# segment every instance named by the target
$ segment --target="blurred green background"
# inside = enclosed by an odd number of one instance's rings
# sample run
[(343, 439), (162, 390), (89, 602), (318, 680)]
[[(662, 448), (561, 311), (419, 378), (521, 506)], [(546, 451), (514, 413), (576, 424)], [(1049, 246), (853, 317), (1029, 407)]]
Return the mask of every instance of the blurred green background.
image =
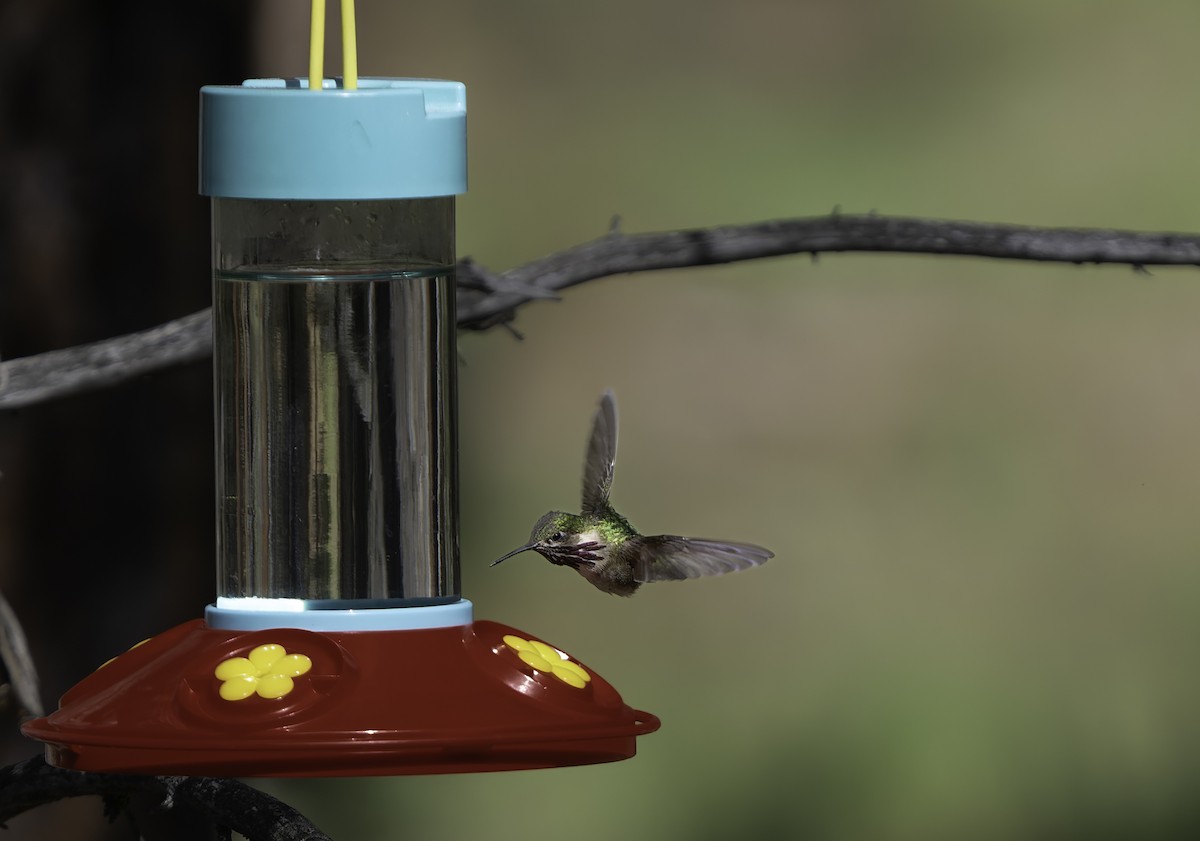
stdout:
[[(481, 616), (510, 623), (562, 646), (612, 680), (630, 703), (660, 715), (663, 730), (640, 740), (636, 759), (607, 766), (499, 775), (269, 784), (337, 837), (572, 839), (1165, 837), (1197, 828), (1197, 584), (1200, 392), (1200, 282), (1193, 271), (1074, 268), (960, 259), (827, 255), (601, 280), (519, 311), (520, 343), (499, 330), (460, 339), (464, 590)], [(614, 213), (631, 232), (848, 211), (1059, 225), (1200, 230), (1196, 190), (1200, 9), (1195, 3), (953, 2), (615, 2), (599, 4), (532, 2), (359, 3), (363, 73), (460, 78), (470, 91), (471, 190), (460, 203), (460, 252), (499, 270), (600, 235)], [(606, 386), (618, 394), (623, 431), (613, 501), (640, 529), (760, 541), (778, 554), (765, 568), (735, 577), (646, 588), (632, 601), (607, 596), (531, 554), (489, 571), (485, 563), (521, 542), (547, 508), (574, 509), (590, 412)], [(303, 37), (273, 53), (267, 72), (304, 74)]]
[[(509, 623), (560, 646), (608, 678), (631, 704), (663, 719), (629, 762), (550, 771), (420, 778), (259, 781), (339, 839), (752, 839), (1191, 838), (1200, 826), (1197, 632), (1200, 375), (1200, 280), (1194, 271), (1059, 267), (965, 259), (825, 255), (605, 279), (519, 310), (520, 343), (501, 330), (462, 336), (460, 383), (463, 582), (478, 617)], [(1196, 168), (1199, 5), (1189, 2), (759, 0), (584, 3), (458, 0), (418, 5), (359, 0), (361, 73), (449, 77), (469, 86), (471, 190), (459, 203), (459, 251), (498, 271), (605, 233), (615, 213), (630, 232), (737, 223), (842, 210), (1047, 225), (1200, 231)], [(531, 554), (489, 571), (488, 561), (521, 543), (541, 512), (576, 506), (585, 439), (596, 398), (607, 387), (619, 395), (623, 435), (613, 501), (641, 530), (756, 541), (777, 552), (765, 568), (728, 578), (648, 587), (629, 601), (607, 596)], [(244, 75), (306, 73), (307, 6), (274, 0), (257, 4), (257, 64)], [(151, 606), (116, 619), (125, 645), (167, 627)], [(202, 503), (182, 519), (206, 535), (212, 516)], [(176, 609), (179, 621), (197, 616), (211, 589)]]

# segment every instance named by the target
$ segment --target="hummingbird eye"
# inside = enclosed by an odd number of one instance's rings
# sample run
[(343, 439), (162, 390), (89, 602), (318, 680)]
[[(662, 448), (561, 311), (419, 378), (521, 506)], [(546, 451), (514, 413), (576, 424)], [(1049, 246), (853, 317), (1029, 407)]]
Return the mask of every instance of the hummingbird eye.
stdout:
[(565, 535), (563, 531), (558, 531), (548, 537), (547, 541), (551, 543), (556, 543), (561, 541), (565, 539)]

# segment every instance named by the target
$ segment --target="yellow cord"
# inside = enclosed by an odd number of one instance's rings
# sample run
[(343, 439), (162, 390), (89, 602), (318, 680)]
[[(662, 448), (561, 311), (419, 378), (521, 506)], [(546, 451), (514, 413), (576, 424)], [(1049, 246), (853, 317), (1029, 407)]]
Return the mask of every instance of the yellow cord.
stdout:
[(312, 0), (311, 7), (309, 78), (309, 89), (320, 91), (323, 87), (323, 69), (325, 30), (325, 0)]
[(354, 0), (341, 0), (342, 22), (343, 66), (344, 90), (355, 90), (358, 86), (357, 51)]
[[(356, 90), (358, 85), (357, 51), (354, 0), (341, 0), (343, 63), (343, 89), (348, 90)], [(325, 33), (325, 0), (312, 0), (311, 13), (309, 76), (309, 90), (319, 90), (323, 89), (323, 64)]]

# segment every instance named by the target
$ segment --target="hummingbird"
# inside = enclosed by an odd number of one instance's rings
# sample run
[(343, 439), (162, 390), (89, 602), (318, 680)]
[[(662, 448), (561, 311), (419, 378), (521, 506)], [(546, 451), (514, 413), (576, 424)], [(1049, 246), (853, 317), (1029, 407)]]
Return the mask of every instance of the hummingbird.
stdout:
[(604, 392), (594, 417), (584, 465), (581, 512), (577, 515), (551, 510), (537, 521), (526, 544), (491, 562), (492, 567), (513, 556), (533, 549), (552, 564), (571, 567), (600, 591), (629, 597), (644, 583), (724, 574), (760, 565), (773, 556), (773, 552), (757, 545), (669, 535), (643, 536), (608, 503), (614, 476), (617, 441), (617, 409), (612, 390)]

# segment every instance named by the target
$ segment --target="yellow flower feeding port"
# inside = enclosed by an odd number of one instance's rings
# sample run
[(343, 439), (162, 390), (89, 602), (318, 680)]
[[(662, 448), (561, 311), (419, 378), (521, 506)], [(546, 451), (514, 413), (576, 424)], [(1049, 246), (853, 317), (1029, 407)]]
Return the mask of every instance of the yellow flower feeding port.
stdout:
[(292, 691), (295, 686), (294, 679), (308, 672), (312, 666), (312, 660), (304, 654), (288, 654), (283, 646), (273, 643), (266, 643), (253, 648), (246, 657), (234, 657), (221, 661), (214, 671), (214, 676), (222, 682), (219, 691), (221, 698), (230, 701), (239, 701), (256, 694), (262, 698), (273, 699), (280, 698)]
[(517, 654), (520, 660), (538, 672), (549, 674), (578, 689), (584, 688), (591, 679), (591, 675), (581, 666), (559, 650), (537, 640), (528, 640), (510, 634), (503, 637), (504, 643)]

